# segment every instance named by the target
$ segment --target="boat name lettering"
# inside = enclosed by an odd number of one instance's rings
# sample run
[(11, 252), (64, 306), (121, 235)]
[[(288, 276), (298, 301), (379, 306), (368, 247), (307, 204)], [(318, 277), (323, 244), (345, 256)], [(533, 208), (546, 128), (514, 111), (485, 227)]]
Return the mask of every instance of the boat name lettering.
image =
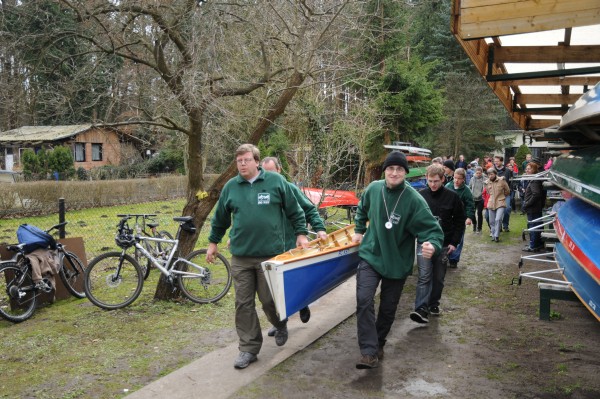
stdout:
[(341, 256), (347, 255), (349, 252), (349, 250), (347, 249), (339, 251), (338, 250), (338, 255)]
[(591, 308), (595, 311), (596, 311), (596, 306), (595, 304), (591, 299), (588, 303)]

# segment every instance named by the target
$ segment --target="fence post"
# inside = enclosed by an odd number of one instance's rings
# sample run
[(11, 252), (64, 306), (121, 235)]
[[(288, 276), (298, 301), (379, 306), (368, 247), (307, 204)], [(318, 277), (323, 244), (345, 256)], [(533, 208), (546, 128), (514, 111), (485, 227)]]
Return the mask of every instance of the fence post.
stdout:
[[(59, 198), (58, 202), (59, 212), (59, 223), (63, 223), (65, 220), (65, 202), (64, 198)], [(66, 227), (62, 226), (59, 229), (59, 238), (64, 240), (65, 236), (65, 228)]]

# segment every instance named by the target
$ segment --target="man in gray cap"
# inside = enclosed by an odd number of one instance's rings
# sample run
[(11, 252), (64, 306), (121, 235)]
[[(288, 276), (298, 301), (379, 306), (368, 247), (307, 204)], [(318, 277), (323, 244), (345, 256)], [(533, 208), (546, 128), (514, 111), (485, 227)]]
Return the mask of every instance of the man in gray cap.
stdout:
[[(359, 369), (370, 369), (376, 367), (383, 357), (386, 338), (395, 319), (396, 311), (406, 279), (412, 272), (415, 256), (415, 238), (420, 242), (423, 257), (430, 258), (441, 251), (444, 237), (441, 227), (432, 214), (424, 198), (405, 181), (405, 177), (409, 170), (406, 158), (403, 153), (395, 151), (389, 154), (383, 164), (385, 179), (372, 182), (365, 190), (357, 207), (355, 233), (351, 241), (360, 243), (359, 252), (360, 262), (357, 269), (357, 320), (358, 340), (361, 356), (355, 367)], [(374, 306), (376, 290), (381, 282), (381, 288), (379, 310), (376, 318)]]

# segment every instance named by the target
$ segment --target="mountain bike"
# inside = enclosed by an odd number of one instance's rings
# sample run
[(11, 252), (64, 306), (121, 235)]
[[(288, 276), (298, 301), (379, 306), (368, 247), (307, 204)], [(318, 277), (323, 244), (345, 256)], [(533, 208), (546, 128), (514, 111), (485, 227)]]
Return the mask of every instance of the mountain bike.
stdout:
[[(0, 316), (15, 323), (24, 321), (32, 316), (36, 308), (39, 294), (52, 292), (55, 288), (48, 279), (44, 278), (39, 283), (33, 283), (31, 265), (24, 250), (26, 243), (19, 244), (6, 246), (9, 251), (15, 252), (15, 256), (10, 260), (0, 262)], [(69, 293), (78, 298), (85, 297), (82, 281), (85, 273), (85, 269), (82, 262), (74, 253), (67, 251), (64, 245), (60, 243), (56, 243), (59, 262), (59, 276)], [(69, 222), (65, 222), (51, 227), (47, 232), (60, 228)]]
[[(196, 303), (214, 303), (224, 297), (230, 288), (232, 280), (230, 265), (226, 258), (218, 253), (214, 264), (208, 264), (205, 259), (206, 249), (197, 250), (192, 252), (184, 258), (177, 255), (181, 230), (193, 233), (196, 229), (192, 222), (192, 217), (176, 217), (172, 219), (180, 224), (175, 239), (157, 238), (134, 234), (134, 230), (129, 228), (128, 221), (133, 216), (123, 216), (117, 227), (116, 243), (123, 251), (109, 252), (99, 255), (90, 262), (85, 274), (85, 293), (90, 301), (101, 308), (108, 310), (123, 308), (136, 300), (142, 291), (144, 280), (144, 272), (136, 259), (126, 252), (131, 249), (138, 250), (163, 274), (174, 289), (179, 288), (184, 296)], [(154, 256), (141, 244), (147, 241), (165, 243), (172, 246), (166, 260)]]
[[(137, 234), (155, 238), (166, 238), (173, 241), (173, 236), (168, 232), (164, 230), (158, 232), (157, 228), (160, 224), (153, 219), (157, 214), (118, 214), (117, 217), (135, 217), (135, 221), (134, 228)], [(165, 261), (172, 248), (172, 243), (147, 241), (144, 243), (148, 252), (150, 252), (154, 257)], [(135, 249), (134, 256), (144, 271), (144, 279), (148, 278), (152, 264), (148, 258), (145, 264), (141, 263), (143, 256), (140, 250)], [(150, 227), (151, 231), (150, 233), (146, 231), (146, 226)]]

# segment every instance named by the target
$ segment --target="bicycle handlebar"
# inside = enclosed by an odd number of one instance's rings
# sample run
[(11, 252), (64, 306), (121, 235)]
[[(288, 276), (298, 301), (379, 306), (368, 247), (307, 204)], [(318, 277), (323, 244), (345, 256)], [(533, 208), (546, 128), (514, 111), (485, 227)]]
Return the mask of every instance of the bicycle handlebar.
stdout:
[(64, 222), (59, 224), (58, 224), (51, 227), (47, 230), (46, 229), (46, 233), (48, 233), (53, 230), (64, 226), (68, 224), (68, 222)]
[(158, 215), (154, 214), (118, 214), (115, 216), (120, 217), (141, 217), (146, 218), (151, 217), (155, 217)]

